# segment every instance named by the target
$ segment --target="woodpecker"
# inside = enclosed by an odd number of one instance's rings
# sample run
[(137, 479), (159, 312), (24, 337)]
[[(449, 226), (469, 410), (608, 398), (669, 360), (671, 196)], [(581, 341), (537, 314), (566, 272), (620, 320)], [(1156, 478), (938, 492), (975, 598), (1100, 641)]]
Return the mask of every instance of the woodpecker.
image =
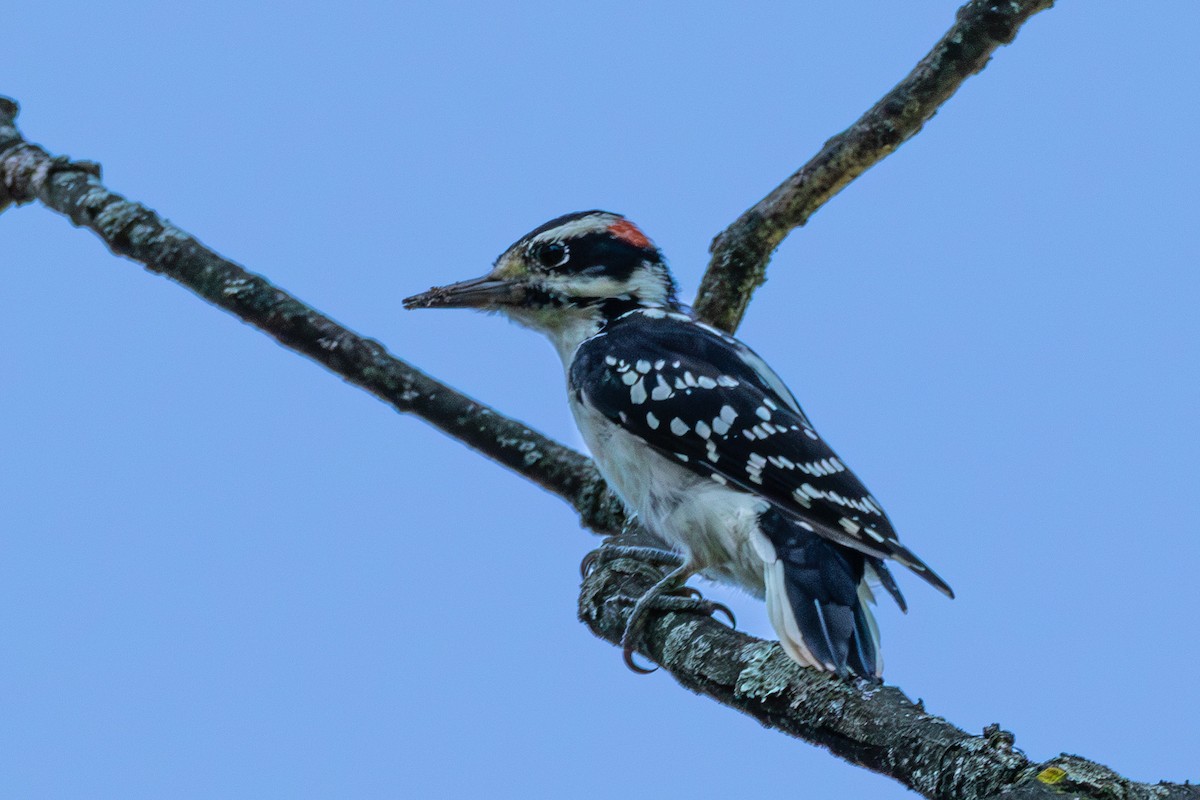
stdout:
[(502, 253), (486, 276), (429, 290), (404, 300), (406, 308), (453, 307), (496, 311), (549, 337), (564, 364), (570, 409), (603, 477), (640, 521), (678, 553), (675, 568), (639, 600), (631, 613), (623, 641), (626, 663), (636, 669), (632, 657), (647, 610), (681, 591), (694, 573), (738, 586), (766, 601), (768, 615), (785, 652), (798, 663), (820, 670), (878, 680), (882, 674), (879, 632), (872, 611), (872, 585), (881, 585), (905, 611), (906, 603), (884, 561), (895, 560), (950, 597), (952, 589), (900, 541), (881, 506), (817, 432), (787, 387), (763, 360), (739, 340), (694, 318), (677, 298), (677, 286), (660, 251), (640, 229), (621, 215), (595, 210), (559, 216), (525, 235)]

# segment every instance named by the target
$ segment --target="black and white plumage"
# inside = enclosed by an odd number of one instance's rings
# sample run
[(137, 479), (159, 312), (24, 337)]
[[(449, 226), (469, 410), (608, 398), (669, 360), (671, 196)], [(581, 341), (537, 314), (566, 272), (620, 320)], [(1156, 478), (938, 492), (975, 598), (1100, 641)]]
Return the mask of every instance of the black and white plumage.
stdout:
[(563, 360), (571, 409), (605, 479), (643, 523), (684, 555), (685, 563), (671, 578), (679, 581), (696, 572), (734, 584), (766, 599), (769, 617), (786, 652), (798, 662), (819, 669), (878, 678), (882, 670), (878, 630), (871, 611), (871, 583), (878, 580), (903, 608), (904, 602), (883, 560), (893, 558), (951, 597), (951, 588), (900, 542), (878, 502), (817, 433), (784, 383), (759, 357), (737, 339), (691, 318), (676, 300), (675, 284), (658, 250), (640, 230), (620, 215), (596, 211), (563, 216), (538, 228), (507, 249), (488, 276), (431, 291), (404, 301), (408, 307), (463, 306), (503, 311), (518, 322), (548, 334)]

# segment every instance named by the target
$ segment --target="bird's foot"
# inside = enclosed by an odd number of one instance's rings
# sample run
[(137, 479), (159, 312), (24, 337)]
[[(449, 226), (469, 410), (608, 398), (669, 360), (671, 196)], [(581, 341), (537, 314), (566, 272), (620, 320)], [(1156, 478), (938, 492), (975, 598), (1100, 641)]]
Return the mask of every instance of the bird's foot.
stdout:
[(580, 567), (581, 577), (586, 578), (598, 568), (618, 558), (629, 558), (655, 566), (675, 569), (683, 565), (685, 559), (677, 553), (667, 550), (648, 546), (605, 543), (600, 547), (588, 553), (581, 562)]
[(630, 670), (640, 674), (646, 674), (655, 671), (658, 667), (644, 667), (638, 664), (634, 658), (635, 650), (643, 635), (648, 619), (648, 612), (686, 612), (711, 616), (719, 612), (728, 618), (731, 626), (736, 627), (736, 620), (732, 611), (724, 604), (704, 598), (698, 590), (683, 583), (695, 572), (695, 567), (688, 563), (683, 563), (641, 596), (633, 607), (627, 620), (621, 643), (625, 663)]
[(712, 616), (719, 613), (727, 618), (730, 628), (736, 628), (736, 617), (730, 608), (721, 602), (707, 599), (695, 588), (688, 586), (683, 586), (676, 592), (660, 595), (653, 603), (652, 610), (659, 612), (681, 612)]

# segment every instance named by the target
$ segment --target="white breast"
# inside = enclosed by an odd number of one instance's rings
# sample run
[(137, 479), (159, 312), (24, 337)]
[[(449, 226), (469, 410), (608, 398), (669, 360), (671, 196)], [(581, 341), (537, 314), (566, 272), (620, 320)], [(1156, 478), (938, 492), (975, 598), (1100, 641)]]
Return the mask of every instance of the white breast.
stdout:
[(714, 579), (733, 583), (760, 597), (763, 593), (764, 563), (754, 548), (751, 538), (757, 526), (757, 516), (769, 507), (764, 500), (717, 483), (708, 477), (697, 474), (653, 450), (643, 441), (571, 397), (571, 407), (580, 430), (604, 478), (644, 524), (674, 547), (705, 566), (701, 573)]

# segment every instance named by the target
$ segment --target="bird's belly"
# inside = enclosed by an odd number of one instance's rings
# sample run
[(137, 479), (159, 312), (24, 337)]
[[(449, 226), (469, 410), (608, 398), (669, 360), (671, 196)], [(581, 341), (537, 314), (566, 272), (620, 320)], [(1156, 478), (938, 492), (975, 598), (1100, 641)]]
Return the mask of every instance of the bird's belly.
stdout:
[(750, 494), (727, 487), (671, 461), (622, 428), (572, 403), (585, 439), (604, 478), (626, 504), (650, 530), (703, 566), (702, 574), (713, 579), (737, 585), (759, 597), (763, 592), (763, 562), (750, 541), (759, 515), (769, 507), (765, 501)]

